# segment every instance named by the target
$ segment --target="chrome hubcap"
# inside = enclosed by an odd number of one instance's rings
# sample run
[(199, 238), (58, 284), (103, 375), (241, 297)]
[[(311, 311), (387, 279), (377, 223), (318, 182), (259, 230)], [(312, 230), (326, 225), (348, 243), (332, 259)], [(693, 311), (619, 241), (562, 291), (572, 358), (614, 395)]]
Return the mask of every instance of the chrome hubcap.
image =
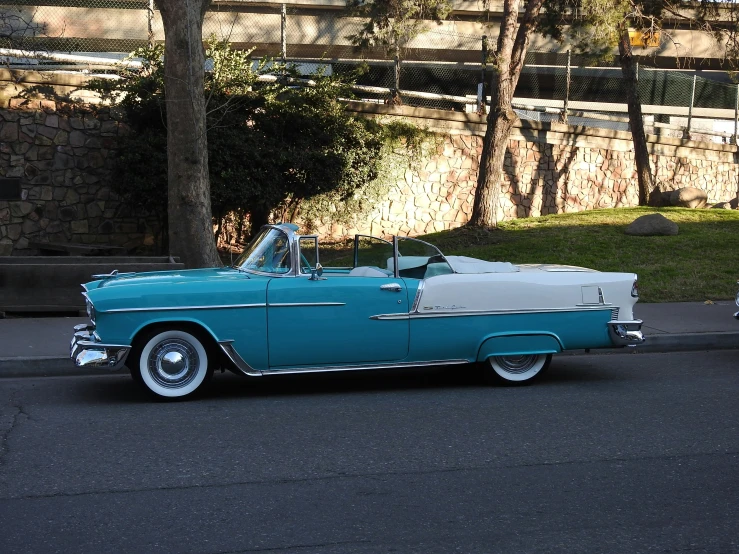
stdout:
[(499, 356), (495, 357), (495, 360), (502, 370), (514, 374), (522, 374), (527, 372), (534, 368), (539, 359), (539, 355), (521, 355), (519, 356)]
[(199, 369), (200, 361), (197, 351), (186, 341), (179, 339), (166, 339), (155, 346), (151, 351), (147, 360), (147, 366), (149, 373), (156, 383), (166, 388), (177, 388), (185, 386), (192, 381)]

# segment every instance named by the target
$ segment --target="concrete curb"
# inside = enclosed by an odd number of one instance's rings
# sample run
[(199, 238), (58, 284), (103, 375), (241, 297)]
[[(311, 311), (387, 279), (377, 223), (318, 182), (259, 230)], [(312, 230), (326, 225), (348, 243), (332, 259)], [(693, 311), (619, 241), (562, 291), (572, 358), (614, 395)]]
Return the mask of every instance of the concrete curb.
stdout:
[(647, 340), (644, 344), (634, 348), (635, 351), (645, 353), (687, 351), (716, 350), (729, 350), (739, 348), (739, 332), (729, 332), (697, 333), (648, 335)]
[[(599, 355), (632, 353), (636, 354), (739, 349), (739, 332), (718, 332), (716, 333), (693, 333), (648, 335), (645, 343), (634, 348), (600, 349), (587, 351), (579, 350), (565, 352), (563, 355)], [(0, 357), (0, 378), (29, 377), (49, 377), (103, 375), (120, 374), (121, 371), (112, 372), (97, 368), (83, 368), (75, 367), (68, 356), (40, 356), (38, 357)]]

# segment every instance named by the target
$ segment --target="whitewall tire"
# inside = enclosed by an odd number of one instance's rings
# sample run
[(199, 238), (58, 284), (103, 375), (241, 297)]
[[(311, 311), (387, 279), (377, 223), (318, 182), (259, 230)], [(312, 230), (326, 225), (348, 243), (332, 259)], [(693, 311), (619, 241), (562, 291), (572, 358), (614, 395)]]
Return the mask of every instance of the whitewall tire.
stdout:
[(180, 330), (169, 330), (156, 333), (148, 338), (142, 348), (132, 371), (139, 373), (133, 377), (138, 380), (150, 391), (159, 397), (170, 398), (184, 397), (193, 393), (200, 387), (209, 375), (207, 352), (201, 341), (190, 333)]
[(530, 382), (542, 374), (549, 366), (551, 359), (551, 354), (530, 354), (532, 355), (508, 356), (493, 356), (487, 359), (486, 374), (495, 381), (513, 384), (521, 384)]

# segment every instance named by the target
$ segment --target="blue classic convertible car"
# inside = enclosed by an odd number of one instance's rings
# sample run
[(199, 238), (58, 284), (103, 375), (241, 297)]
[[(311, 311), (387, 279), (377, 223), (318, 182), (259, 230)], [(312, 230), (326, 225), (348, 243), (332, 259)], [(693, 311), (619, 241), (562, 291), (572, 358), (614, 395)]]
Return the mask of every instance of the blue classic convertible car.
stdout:
[(266, 225), (231, 267), (182, 271), (99, 275), (83, 286), (91, 324), (76, 326), (70, 352), (76, 366), (95, 366), (113, 371), (127, 365), (134, 379), (158, 397), (184, 397), (197, 391), (217, 367), (250, 376), (483, 362), (484, 373), (492, 380), (511, 383), (529, 382), (546, 370), (552, 355), (564, 350), (631, 346), (642, 342), (641, 321), (633, 319), (632, 309), (638, 298), (636, 275), (629, 273), (605, 273), (571, 266), (527, 265), (484, 261), (462, 256), (446, 256), (429, 243), (407, 237), (381, 238), (356, 235), (353, 250), (334, 266), (323, 268), (319, 262), (319, 243), (317, 235), (299, 235), (295, 224)]

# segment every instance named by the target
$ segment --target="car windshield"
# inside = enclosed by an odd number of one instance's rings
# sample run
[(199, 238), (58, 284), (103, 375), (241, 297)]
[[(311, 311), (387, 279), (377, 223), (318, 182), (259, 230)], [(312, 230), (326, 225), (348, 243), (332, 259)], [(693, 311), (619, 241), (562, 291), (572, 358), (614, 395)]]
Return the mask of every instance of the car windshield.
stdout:
[(279, 274), (288, 273), (291, 269), (291, 258), (288, 237), (284, 232), (273, 228), (265, 228), (255, 237), (235, 262), (233, 267), (243, 270)]

